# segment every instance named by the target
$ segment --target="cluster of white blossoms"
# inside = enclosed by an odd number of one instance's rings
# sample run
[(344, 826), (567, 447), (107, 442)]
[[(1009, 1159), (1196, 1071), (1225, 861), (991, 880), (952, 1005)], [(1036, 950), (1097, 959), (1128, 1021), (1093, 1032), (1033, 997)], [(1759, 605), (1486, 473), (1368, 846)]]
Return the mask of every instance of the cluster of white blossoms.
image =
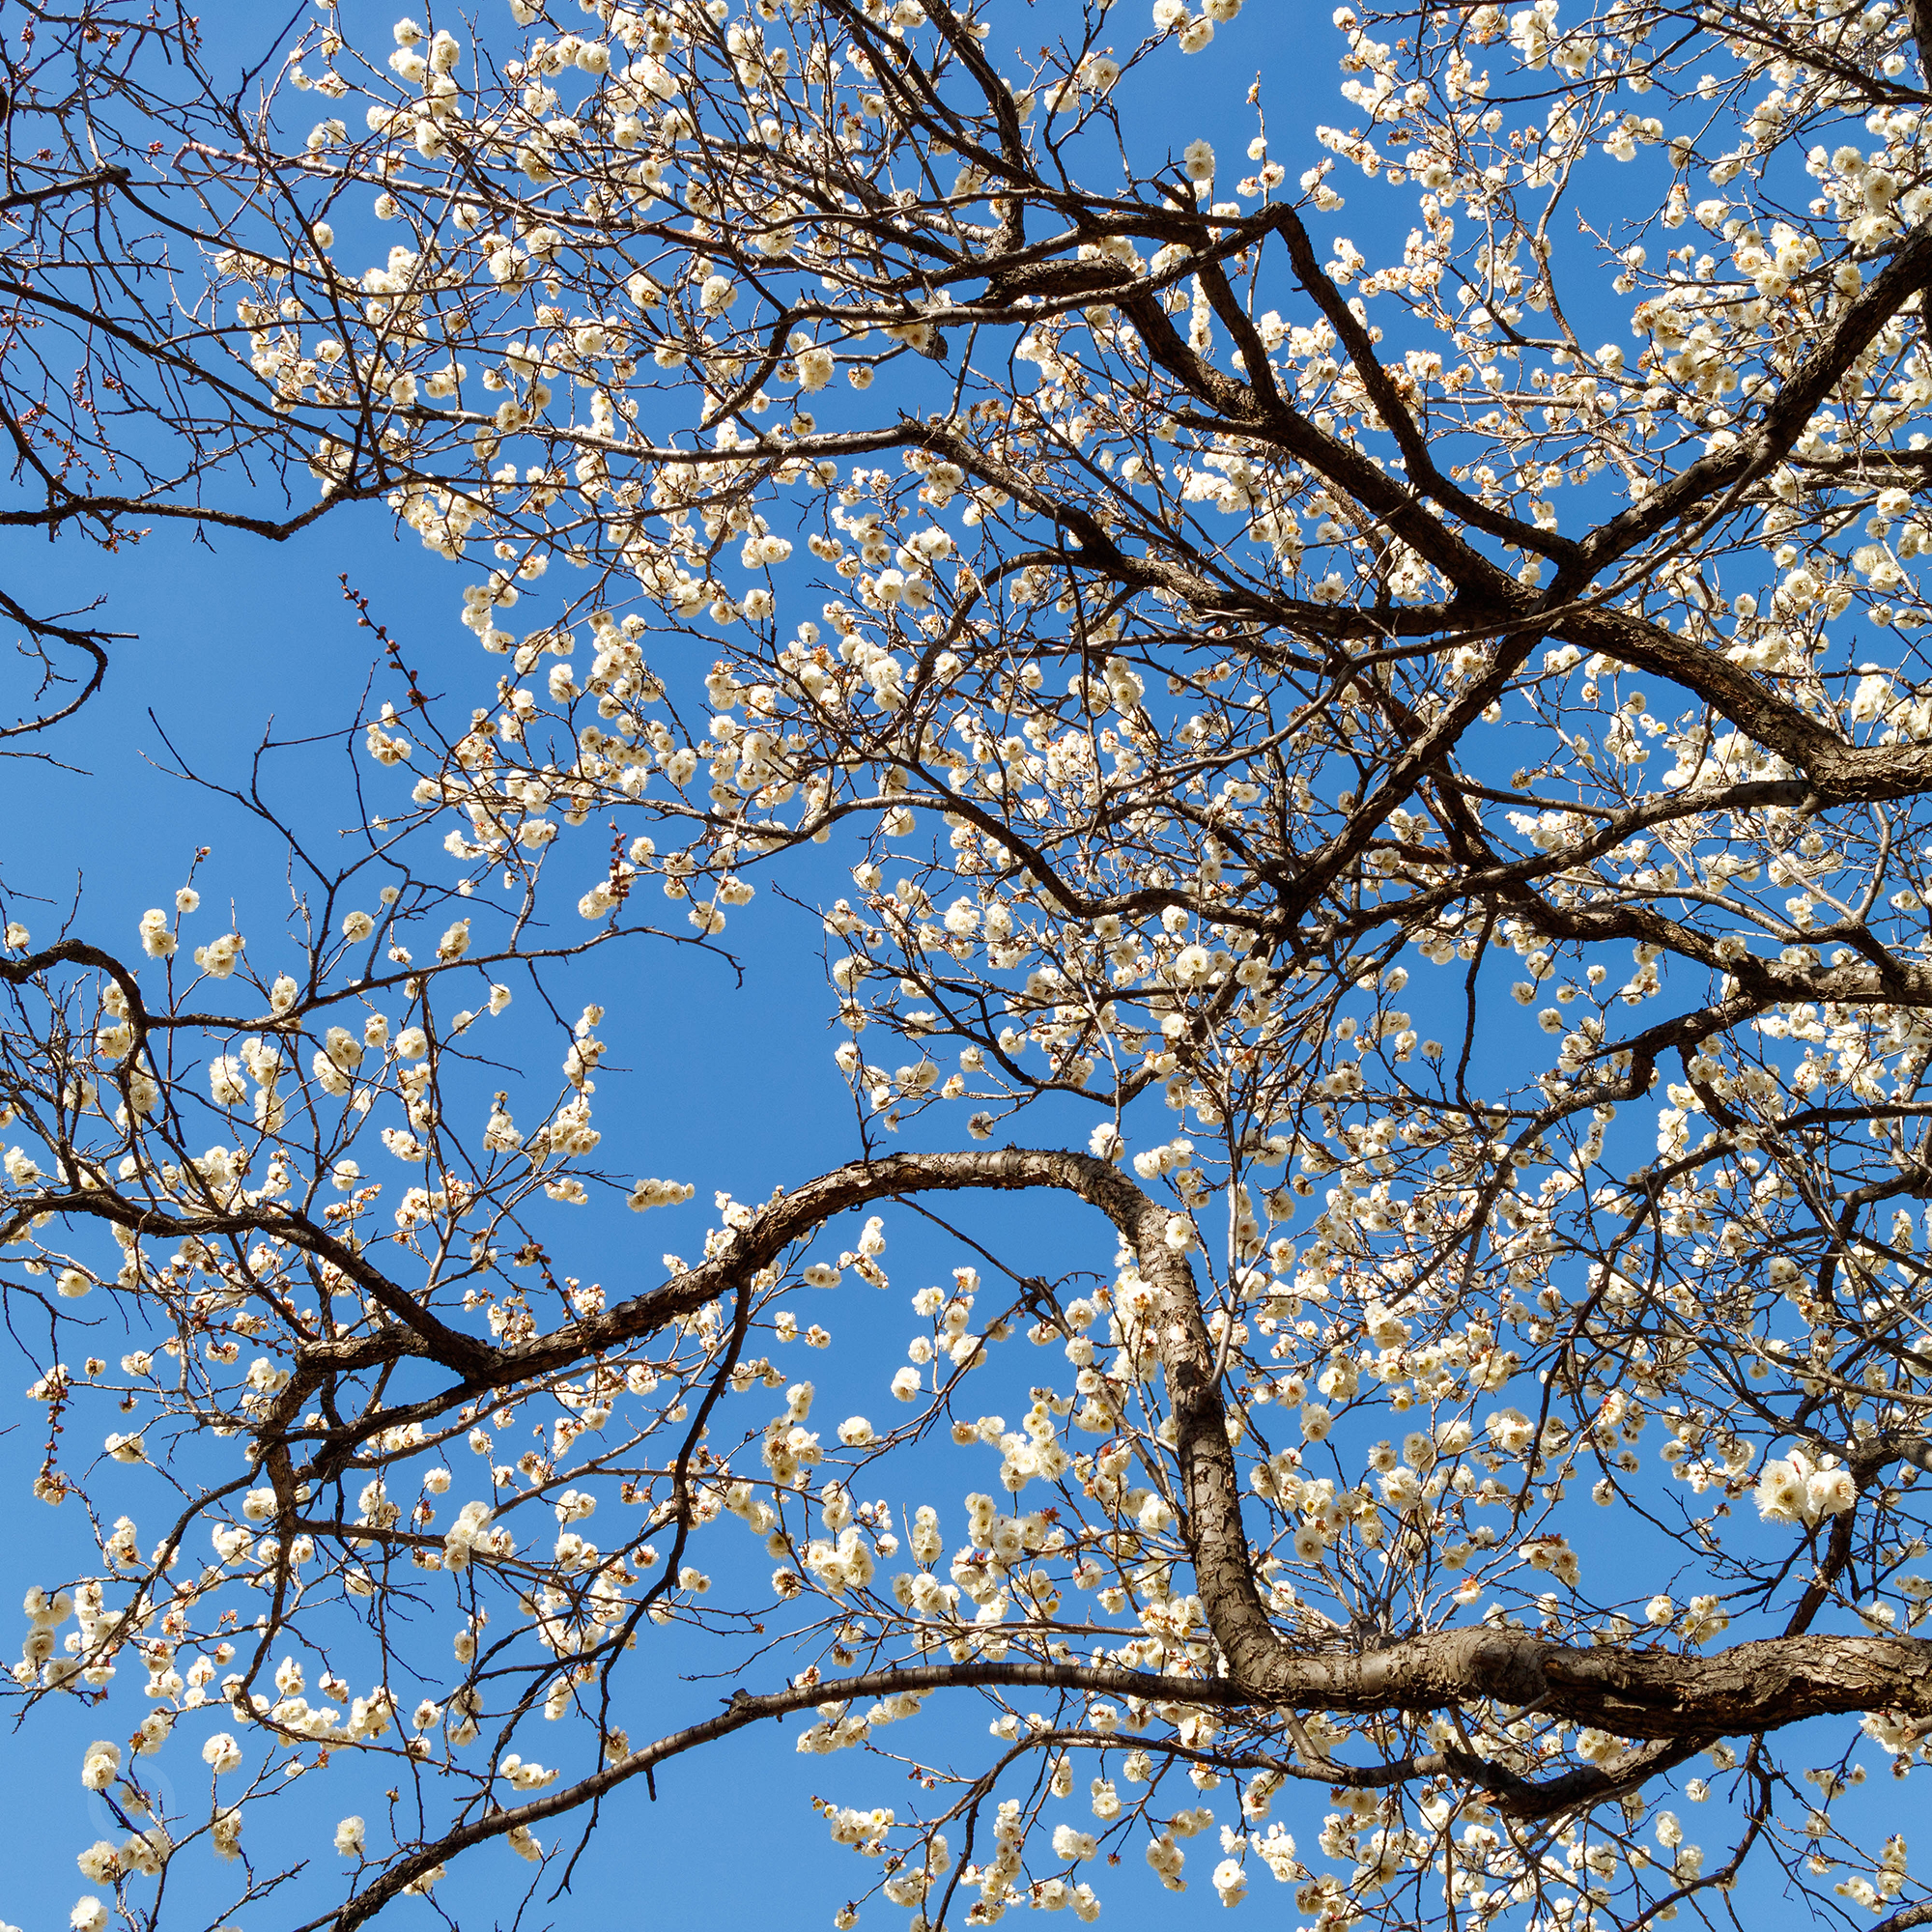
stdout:
[(1840, 1515), (1857, 1507), (1858, 1488), (1851, 1471), (1841, 1465), (1835, 1456), (1827, 1454), (1815, 1462), (1802, 1451), (1794, 1450), (1787, 1457), (1767, 1463), (1755, 1488), (1760, 1515), (1770, 1522), (1800, 1522), (1810, 1528), (1827, 1517)]

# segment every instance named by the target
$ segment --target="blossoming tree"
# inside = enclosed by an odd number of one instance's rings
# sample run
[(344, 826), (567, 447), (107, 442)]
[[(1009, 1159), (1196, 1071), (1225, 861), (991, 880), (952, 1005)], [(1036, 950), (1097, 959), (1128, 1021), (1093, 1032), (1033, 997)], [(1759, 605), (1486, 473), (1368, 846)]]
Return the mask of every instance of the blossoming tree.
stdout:
[[(495, 5), (481, 25), (323, 17), (224, 90), (188, 19), (89, 0), (7, 16), (10, 101), (59, 137), (9, 156), (11, 396), (52, 301), (88, 370), (145, 369), (117, 419), (51, 363), (36, 433), (153, 476), (85, 514), (30, 465), (31, 489), (109, 533), (166, 505), (283, 532), (338, 501), (378, 497), (460, 578), (473, 685), (432, 702), (372, 606), (384, 686), (356, 727), (365, 843), (332, 871), (288, 828), (298, 891), (280, 929), (214, 934), (191, 886), (128, 932), (6, 933), (4, 1293), (48, 1444), (36, 1493), (99, 1549), (33, 1591), (15, 1701), (100, 1708), (80, 1776), (120, 1826), (84, 1852), (74, 1932), (186, 1915), (177, 1863), (229, 1860), (229, 1918), (354, 1929), (473, 1861), (526, 1859), (550, 1887), (669, 1760), (749, 1728), (780, 1749), (895, 1756), (911, 1809), (824, 1802), (860, 1894), (932, 1928), (1205, 1877), (1229, 1906), (1280, 1884), (1307, 1924), (1640, 1926), (1764, 1882), (1900, 1929), (1932, 1917), (1865, 1770), (1932, 1755), (1923, 1469), (1930, 1465), (1932, 668), (1924, 657), (1932, 254), (1932, 19), (1915, 0), (1547, 1), (1336, 12), (1343, 127), (1268, 121), (1282, 20), (1233, 0), (1015, 7), (817, 0)], [(703, 1174), (637, 1181), (598, 1166), (602, 1007), (626, 935), (715, 945), (765, 882), (810, 894), (834, 853), (855, 883), (822, 914), (853, 1157), (747, 1205)], [(822, 1312), (887, 1288), (887, 1236), (954, 1194), (956, 1271), (912, 1295), (904, 1362), (849, 1419), (817, 1414), (801, 1357)], [(571, 1245), (600, 1211), (678, 1204), (715, 1198), (700, 1260), (585, 1289)], [(289, 1884), (247, 1836), (295, 1768), (409, 1800), (348, 1816)], [(639, 1729), (638, 1686), (698, 1636), (743, 1689), (695, 1727)], [(1103, 1271), (1085, 1293), (1028, 1271), (1000, 1233), (1011, 1194), (1061, 1204)], [(1210, 144), (1161, 118), (1215, 35), (1251, 38), (1264, 79), (1211, 105)], [(560, 1070), (496, 1087), (526, 982), (582, 1009)], [(236, 509), (244, 463), (299, 457), (315, 477), (284, 518)], [(962, 1755), (939, 1712), (980, 1699), (992, 1740)], [(176, 1489), (165, 1520), (116, 1499), (160, 1465)], [(131, 1346), (95, 1354), (104, 1303)]]

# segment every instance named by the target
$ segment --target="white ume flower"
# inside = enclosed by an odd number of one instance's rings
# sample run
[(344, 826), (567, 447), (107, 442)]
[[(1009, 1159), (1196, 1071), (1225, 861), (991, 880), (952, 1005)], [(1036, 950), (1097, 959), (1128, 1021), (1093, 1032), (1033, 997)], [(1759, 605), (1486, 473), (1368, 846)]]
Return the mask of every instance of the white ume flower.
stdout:
[(177, 943), (174, 935), (169, 929), (168, 914), (158, 908), (152, 908), (143, 914), (139, 923), (139, 935), (144, 952), (153, 958), (166, 958), (175, 952)]
[(1053, 1833), (1052, 1843), (1055, 1856), (1068, 1861), (1077, 1861), (1092, 1859), (1097, 1851), (1097, 1841), (1094, 1835), (1064, 1823), (1057, 1826)]
[(84, 1879), (93, 1884), (111, 1884), (119, 1869), (120, 1863), (116, 1847), (110, 1840), (100, 1839), (77, 1856), (76, 1863)]
[(122, 1757), (121, 1746), (110, 1741), (97, 1741), (89, 1746), (83, 1755), (81, 1780), (85, 1787), (94, 1791), (105, 1790), (113, 1781), (118, 1773)]
[(1814, 1528), (1825, 1517), (1845, 1513), (1856, 1506), (1859, 1492), (1850, 1471), (1829, 1455), (1814, 1461), (1803, 1451), (1795, 1449), (1787, 1457), (1768, 1463), (1761, 1473), (1755, 1492), (1761, 1517), (1768, 1521), (1799, 1523)]

